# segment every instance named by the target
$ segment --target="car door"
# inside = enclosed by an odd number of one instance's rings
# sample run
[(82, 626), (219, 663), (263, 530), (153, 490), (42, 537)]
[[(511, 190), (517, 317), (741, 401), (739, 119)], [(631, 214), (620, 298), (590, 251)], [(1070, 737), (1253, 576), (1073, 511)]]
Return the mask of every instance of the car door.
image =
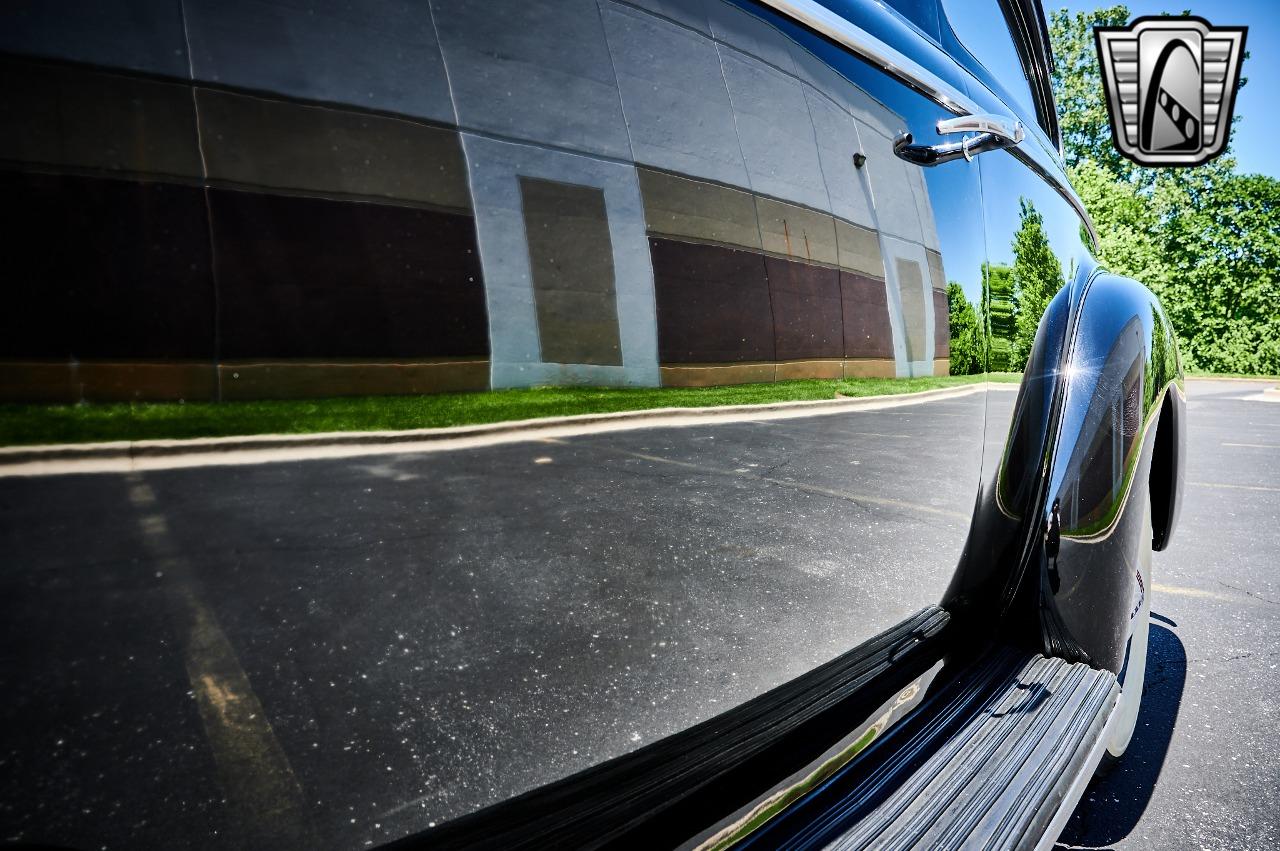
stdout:
[[(617, 282), (615, 305), (625, 371), (638, 363), (624, 337), (652, 322), (660, 379), (667, 387), (823, 377), (925, 379), (950, 373), (947, 285), (954, 280), (972, 304), (980, 300), (985, 254), (978, 169), (965, 157), (930, 170), (894, 152), (904, 133), (932, 141), (938, 119), (952, 117), (943, 87), (928, 95), (886, 72), (879, 61), (816, 34), (788, 10), (757, 2), (547, 3), (509, 15), (440, 3), (437, 24), (459, 116), (489, 297), (495, 385), (567, 376), (596, 382), (608, 365), (575, 363), (561, 343), (587, 337), (589, 312), (556, 306), (542, 291), (540, 258), (570, 258), (552, 291), (572, 288), (587, 239), (541, 246), (542, 235), (595, 217), (608, 235)], [(445, 764), (468, 763), (487, 783), (430, 787), (411, 811), (417, 819), (444, 820), (632, 754), (816, 671), (942, 600), (962, 556), (980, 483), (987, 391), (981, 382), (916, 396), (820, 411), (594, 435), (538, 451), (546, 466), (513, 465), (500, 483), (479, 462), (465, 469), (470, 516), (483, 518), (482, 540), (455, 537), (448, 551), (480, 576), (483, 605), (468, 606), (467, 642), (437, 640), (461, 653), (454, 688), (483, 684), (461, 737), (433, 742)], [(958, 66), (908, 19), (874, 4), (854, 4), (841, 20), (930, 80), (957, 79)], [(536, 650), (537, 688), (510, 690), (511, 662), (493, 649)], [(489, 102), (501, 92), (478, 84), (481, 73), (531, 98), (510, 113)], [(563, 103), (553, 82), (567, 76), (591, 82), (592, 97)], [(505, 331), (519, 322), (535, 343), (518, 351)], [(571, 57), (547, 48), (571, 29), (577, 48)], [(439, 520), (449, 529), (467, 525), (460, 505)], [(651, 303), (633, 297), (636, 280), (651, 277)], [(511, 297), (531, 280), (533, 312)], [(452, 695), (441, 689), (440, 712), (457, 713)], [(849, 724), (860, 732), (884, 712)]]
[[(815, 759), (851, 757), (914, 707), (943, 654), (912, 655), (949, 620), (939, 601), (988, 601), (1008, 527), (974, 525), (974, 506), (999, 486), (1013, 394), (978, 381), (901, 395), (947, 373), (962, 342), (973, 357), (954, 368), (977, 375), (1014, 365), (993, 357), (1001, 264), (1016, 271), (1027, 197), (1066, 276), (1080, 227), (1054, 186), (1051, 157), (962, 147), (981, 127), (938, 124), (976, 112), (1017, 118), (950, 49), (946, 14), (933, 2), (762, 0), (440, 0), (357, 17), (336, 1), (301, 12), (282, 4), (154, 3), (134, 17), (102, 10), (103, 24), (85, 31), (52, 14), (26, 15), (21, 45), (4, 58), (14, 142), (5, 148), (6, 199), (33, 238), (22, 268), (43, 270), (51, 233), (97, 297), (192, 299), (191, 321), (211, 331), (198, 363), (207, 398), (244, 398), (266, 386), (290, 393), (343, 367), (404, 392), (567, 384), (685, 387), (808, 379), (884, 379), (857, 389), (875, 398), (578, 426), (554, 435), (303, 466), (275, 465), (151, 476), (107, 538), (126, 547), (130, 528), (165, 529), (225, 632), (276, 731), (270, 749), (297, 777), (285, 805), (256, 799), (252, 762), (205, 745), (196, 721), (103, 751), (137, 754), (148, 777), (166, 752), (199, 752), (199, 765), (174, 781), (173, 797), (205, 801), (233, 845), (285, 825), (325, 846), (357, 846), (468, 819), (542, 788), (564, 805), (607, 815), (621, 831), (637, 809), (654, 845), (709, 839)], [(136, 785), (114, 760), (78, 777), (44, 751), (23, 758), (69, 805), (49, 836), (73, 844), (116, 842), (164, 847), (207, 828), (205, 809), (168, 807), (159, 797), (127, 802), (128, 819), (103, 819), (82, 803)], [(789, 727), (756, 707), (834, 678), (846, 686), (888, 672), (889, 696), (855, 703), (820, 734), (782, 740), (709, 797), (694, 797), (740, 728), (782, 735)], [(54, 738), (41, 705), (100, 707), (138, 690), (127, 676), (65, 684), (38, 658), (24, 674), (35, 694), (16, 723)], [(104, 273), (145, 258), (161, 225), (178, 228), (201, 283), (186, 289)], [(149, 356), (126, 324), (92, 323), (92, 298), (66, 309), (104, 333), (100, 347), (49, 350), (66, 362)], [(89, 108), (43, 118), (29, 81), (107, 98), (137, 122)], [(151, 157), (113, 160), (168, 125), (191, 151), (177, 169)], [(83, 209), (87, 221), (141, 221), (102, 247), (76, 242), (92, 229), (58, 227), (66, 209)], [(124, 218), (120, 194), (177, 197), (189, 215)], [(113, 149), (43, 143), (44, 133), (93, 139), (106, 121), (126, 139)], [(186, 701), (181, 635), (159, 657), (178, 675), (155, 686)], [(133, 633), (171, 630), (162, 608), (138, 607)], [(11, 322), (66, 324), (60, 311), (27, 308)], [(121, 56), (114, 31), (131, 31), (149, 50)], [(991, 331), (963, 338), (951, 315), (983, 320)], [(403, 384), (402, 364), (454, 379)], [(269, 582), (260, 605), (243, 606), (248, 577)], [(120, 568), (163, 578), (143, 556)], [(14, 336), (10, 359), (39, 355)], [(214, 481), (237, 496), (202, 501)]]

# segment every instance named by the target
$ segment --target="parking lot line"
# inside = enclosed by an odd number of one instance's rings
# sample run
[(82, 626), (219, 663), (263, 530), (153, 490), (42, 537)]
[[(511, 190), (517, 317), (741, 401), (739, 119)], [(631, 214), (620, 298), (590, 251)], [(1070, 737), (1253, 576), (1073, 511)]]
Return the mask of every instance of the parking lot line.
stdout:
[(1254, 491), (1275, 492), (1280, 493), (1280, 488), (1264, 486), (1244, 485), (1225, 483), (1207, 482), (1193, 481), (1188, 483), (1193, 486), (1213, 488), (1250, 490)]
[(185, 666), (224, 794), (245, 839), (251, 839), (256, 846), (278, 848), (315, 848), (315, 839), (307, 813), (301, 787), (230, 642), (211, 609), (200, 599), (190, 566), (171, 541), (165, 516), (155, 511), (156, 494), (138, 473), (127, 475), (130, 501), (139, 512), (138, 523), (147, 552), (152, 556), (170, 603), (170, 612), (183, 652)]

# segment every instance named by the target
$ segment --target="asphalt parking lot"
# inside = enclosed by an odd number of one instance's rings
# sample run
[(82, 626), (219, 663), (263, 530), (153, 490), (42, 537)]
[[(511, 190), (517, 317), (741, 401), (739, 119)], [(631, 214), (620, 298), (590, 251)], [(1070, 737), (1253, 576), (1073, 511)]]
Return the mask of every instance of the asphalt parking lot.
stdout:
[[(0, 481), (0, 590), (9, 732), (0, 751), (0, 836), (84, 847), (365, 847), (563, 775), (691, 722), (689, 694), (704, 689), (728, 702), (744, 699), (858, 642), (848, 623), (875, 630), (940, 597), (947, 579), (927, 554), (960, 546), (967, 518), (948, 511), (962, 447), (955, 425), (983, 415), (978, 396), (870, 414), (637, 432), (428, 457), (419, 455)], [(1190, 382), (1189, 466), (1181, 526), (1169, 552), (1157, 555), (1147, 693), (1130, 753), (1112, 774), (1090, 787), (1059, 842), (1061, 848), (1262, 849), (1280, 847), (1280, 671), (1280, 584), (1274, 570), (1280, 506), (1280, 403), (1255, 400), (1264, 384)], [(586, 726), (560, 700), (581, 674), (542, 661), (599, 659), (598, 720)], [(643, 702), (653, 729), (620, 728), (611, 719), (634, 717)], [(537, 472), (552, 468), (573, 491), (538, 484)], [(475, 641), (505, 629), (501, 658)], [(475, 519), (455, 527), (423, 522), (434, 515)], [(846, 492), (851, 480), (874, 486), (875, 499)], [(645, 665), (657, 672), (645, 681), (621, 672)], [(501, 485), (477, 489), (475, 477), (498, 475)], [(591, 596), (604, 570), (606, 599)], [(582, 644), (547, 647), (581, 632)], [(525, 753), (523, 770), (501, 756)], [(245, 812), (268, 830), (248, 831)], [(735, 660), (751, 658), (754, 680)], [(526, 579), (514, 596), (509, 574)]]
[(1179, 529), (1167, 552), (1154, 554), (1153, 618), (1144, 700), (1130, 750), (1109, 776), (1092, 783), (1056, 846), (1061, 849), (1274, 849), (1280, 846), (1280, 601), (1277, 529), (1280, 525), (1280, 402), (1258, 400), (1263, 383), (1192, 381), (1188, 383), (1189, 431), (1187, 489)]
[(0, 720), (23, 733), (0, 746), (0, 836), (86, 848), (361, 848), (406, 835), (581, 770), (709, 718), (841, 654), (941, 598), (952, 569), (937, 558), (963, 547), (980, 459), (973, 446), (984, 421), (984, 395), (966, 390), (945, 398), (904, 400), (900, 406), (780, 420), (749, 419), (393, 454), (112, 473), (0, 478), (0, 655), (12, 683)]

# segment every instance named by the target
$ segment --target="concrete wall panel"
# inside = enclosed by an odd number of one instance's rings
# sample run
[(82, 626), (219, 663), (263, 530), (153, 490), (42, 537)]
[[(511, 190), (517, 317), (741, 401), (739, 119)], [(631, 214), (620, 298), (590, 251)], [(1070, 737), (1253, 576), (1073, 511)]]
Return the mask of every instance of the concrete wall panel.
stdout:
[(723, 0), (705, 0), (707, 13), (713, 36), (719, 41), (756, 58), (788, 74), (794, 74), (795, 70), (790, 48), (792, 42), (779, 31), (759, 18)]
[(861, 227), (838, 219), (835, 222), (839, 261), (839, 265), (843, 268), (873, 277), (884, 278), (885, 274), (879, 241), (875, 230)]
[(928, 264), (930, 283), (933, 289), (945, 293), (947, 289), (947, 282), (940, 252), (932, 249), (926, 249), (926, 256)]
[(710, 26), (703, 0), (628, 0), (629, 5), (642, 8), (647, 11), (703, 33), (710, 35)]
[(925, 292), (927, 285), (920, 264), (900, 257), (896, 259), (895, 274), (903, 320), (907, 358), (910, 362), (925, 360)]
[(132, 0), (128, 3), (106, 2), (102, 0), (5, 0), (0, 6), (0, 51), (48, 57), (185, 78), (190, 76), (184, 35), (181, 0)]
[(428, 3), (403, 0), (365, 0), (357, 5), (341, 0), (311, 0), (304, 7), (278, 0), (185, 0), (195, 79), (311, 99), (399, 113), (446, 122), (455, 120)]
[(601, 189), (521, 176), (519, 180), (542, 359), (546, 363), (622, 365), (612, 252), (604, 195)]
[(798, 77), (814, 86), (817, 90), (833, 100), (854, 117), (860, 126), (890, 138), (905, 128), (902, 120), (893, 112), (815, 56), (801, 45), (791, 42), (791, 52)]
[(714, 43), (709, 38), (653, 16), (607, 1), (601, 5), (636, 162), (735, 185), (747, 185), (747, 175), (735, 128), (734, 116)]
[(890, 139), (870, 130), (864, 130), (861, 134), (868, 160), (864, 167), (870, 179), (879, 229), (883, 233), (919, 243), (924, 240), (910, 171), (919, 171), (918, 167), (908, 165), (894, 154)]
[(806, 87), (805, 92), (817, 139), (821, 167), (834, 215), (867, 227), (874, 227), (868, 186), (859, 170), (854, 167), (853, 156), (863, 150), (856, 123), (852, 117), (813, 89)]
[(840, 276), (845, 357), (861, 359), (867, 358), (886, 359), (890, 361), (889, 375), (893, 375), (892, 362), (894, 347), (884, 280), (842, 270)]
[(829, 211), (830, 202), (820, 164), (813, 125), (800, 82), (757, 60), (729, 48), (720, 47), (720, 53), (736, 116), (739, 135), (752, 189), (759, 193)]
[(433, 6), (459, 123), (462, 127), (621, 159), (630, 159), (631, 152), (618, 89), (596, 0), (434, 0)]
[[(469, 169), (481, 256), (484, 264), (492, 355), (492, 386), (505, 387), (561, 383), (656, 385), (659, 381), (653, 278), (645, 230), (643, 207), (635, 167), (535, 146), (505, 142), (463, 133), (463, 142)], [(519, 181), (522, 176), (598, 188), (603, 192), (614, 271), (622, 365), (544, 363), (540, 352), (537, 315)]]
[(933, 337), (935, 328), (932, 289), (928, 281), (926, 251), (919, 243), (909, 242), (882, 234), (881, 241), (887, 275), (887, 289), (898, 377), (932, 376), (934, 366)]
[(774, 331), (764, 257), (756, 252), (656, 238), (650, 240), (657, 296), (660, 358), (663, 364), (694, 363), (719, 363), (739, 361), (771, 361), (775, 359)]
[(950, 337), (949, 318), (949, 308), (947, 294), (934, 289), (931, 294), (934, 318), (934, 355), (935, 359), (949, 358), (950, 353), (949, 342)]
[(925, 179), (924, 169), (918, 168), (907, 168), (907, 175), (915, 201), (918, 219), (922, 234), (922, 241), (927, 250), (939, 251), (940, 247), (938, 232)]

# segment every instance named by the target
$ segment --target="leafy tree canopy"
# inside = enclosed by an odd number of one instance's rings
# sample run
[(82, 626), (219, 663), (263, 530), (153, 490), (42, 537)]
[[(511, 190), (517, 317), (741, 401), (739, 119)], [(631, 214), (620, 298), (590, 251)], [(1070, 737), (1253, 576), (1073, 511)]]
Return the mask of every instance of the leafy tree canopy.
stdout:
[[(1227, 154), (1198, 168), (1141, 168), (1122, 157), (1112, 143), (1093, 34), (1094, 25), (1124, 25), (1131, 18), (1128, 8), (1118, 4), (1075, 15), (1064, 9), (1050, 13), (1050, 32), (1056, 62), (1053, 78), (1069, 174), (1100, 232), (1099, 259), (1111, 270), (1143, 282), (1160, 297), (1176, 333), (1184, 360), (1202, 369), (1280, 374), (1280, 181), (1268, 176), (1236, 174), (1236, 162)], [(1018, 348), (1037, 303), (1019, 300)], [(1033, 278), (1031, 293), (1042, 283)]]

